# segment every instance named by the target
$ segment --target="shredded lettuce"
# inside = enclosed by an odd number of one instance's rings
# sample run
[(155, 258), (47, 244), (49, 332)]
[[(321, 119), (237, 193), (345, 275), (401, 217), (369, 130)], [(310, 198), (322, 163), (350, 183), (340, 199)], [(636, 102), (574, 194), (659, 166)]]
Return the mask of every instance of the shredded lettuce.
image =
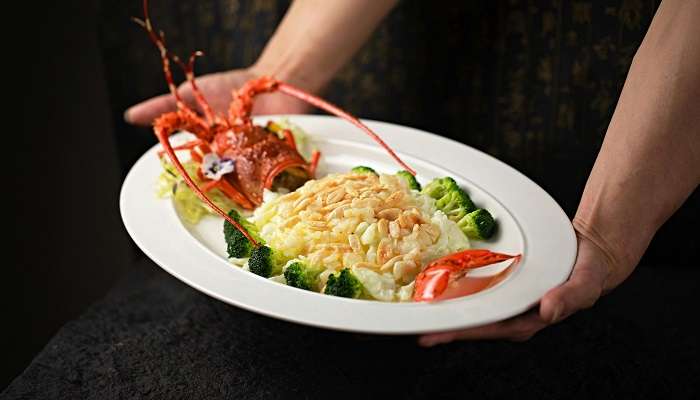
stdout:
[[(204, 204), (188, 186), (173, 165), (165, 158), (161, 158), (161, 164), (164, 170), (159, 177), (156, 187), (156, 196), (163, 198), (172, 198), (175, 207), (179, 215), (186, 221), (192, 224), (197, 224), (204, 216), (215, 213), (208, 206)], [(235, 205), (231, 200), (217, 189), (213, 189), (207, 193), (208, 197), (219, 207), (226, 212), (230, 211)], [(198, 178), (197, 173), (198, 164), (193, 161), (188, 161), (181, 163), (189, 175), (197, 185), (201, 185), (202, 181)]]
[(352, 270), (356, 277), (363, 285), (368, 294), (373, 298), (382, 301), (390, 302), (395, 300), (395, 292), (396, 286), (394, 278), (389, 274), (381, 274), (366, 268), (360, 267), (355, 267)]
[(300, 127), (292, 122), (287, 118), (283, 118), (274, 122), (282, 128), (290, 130), (295, 141), (298, 151), (305, 159), (309, 160), (314, 149), (313, 149), (308, 138), (308, 134)]

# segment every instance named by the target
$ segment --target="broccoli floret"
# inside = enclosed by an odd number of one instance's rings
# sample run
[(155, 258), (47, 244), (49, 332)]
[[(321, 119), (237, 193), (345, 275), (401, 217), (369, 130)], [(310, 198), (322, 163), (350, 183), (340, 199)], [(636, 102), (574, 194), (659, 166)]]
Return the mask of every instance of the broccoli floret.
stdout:
[[(252, 243), (234, 226), (229, 221), (224, 221), (224, 234), (227, 245), (227, 250), (230, 258), (239, 258), (250, 257), (253, 247)], [(240, 214), (235, 210), (233, 209), (227, 214), (233, 219), (244, 227), (253, 238), (260, 243), (263, 243), (259, 236), (257, 227), (256, 226), (240, 216)]]
[(406, 180), (410, 189), (420, 191), (421, 187), (420, 183), (416, 180), (415, 176), (413, 175), (409, 172), (405, 170), (401, 170), (396, 173), (397, 176)]
[(423, 188), (422, 193), (426, 194), (436, 200), (436, 207), (447, 215), (448, 218), (456, 222), (469, 213), (475, 210), (476, 208), (472, 201), (463, 189), (461, 189), (454, 179), (450, 177), (436, 178)]
[(353, 298), (357, 298), (361, 297), (364, 290), (362, 283), (357, 278), (347, 267), (338, 273), (329, 276), (324, 292), (325, 294), (342, 297)]
[(495, 221), (489, 212), (483, 209), (478, 209), (462, 217), (457, 223), (461, 229), (469, 238), (473, 239), (484, 240), (490, 238), (494, 232), (496, 225)]
[(369, 174), (378, 175), (375, 170), (369, 167), (365, 166), (357, 166), (353, 168), (352, 167), (351, 172), (359, 174)]
[(478, 239), (483, 240), (491, 237), (495, 229), (495, 221), (488, 211), (481, 209), (477, 210), (475, 205), (463, 189), (450, 177), (438, 178), (429, 183), (421, 192), (435, 199), (436, 207), (445, 213), (449, 219), (457, 223), (464, 234), (471, 239)]
[(319, 276), (322, 271), (322, 268), (310, 267), (305, 263), (298, 261), (289, 264), (285, 270), (284, 273), (287, 285), (306, 290), (317, 290), (319, 283)]
[(281, 274), (283, 266), (285, 265), (288, 260), (280, 253), (266, 246), (261, 245), (252, 250), (248, 264), (250, 271), (258, 275), (266, 278)]

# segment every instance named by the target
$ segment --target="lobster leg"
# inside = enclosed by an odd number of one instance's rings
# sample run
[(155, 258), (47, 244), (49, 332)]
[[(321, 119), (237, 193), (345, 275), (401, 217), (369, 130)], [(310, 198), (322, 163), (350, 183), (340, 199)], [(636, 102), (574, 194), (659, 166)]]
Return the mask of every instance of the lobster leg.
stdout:
[(254, 205), (232, 184), (224, 178), (217, 181), (217, 188), (226, 194), (230, 198), (234, 200), (244, 208), (249, 209), (255, 209)]
[[(183, 144), (173, 147), (173, 150), (176, 151), (185, 150), (189, 150), (194, 148), (201, 144), (203, 142), (199, 139), (196, 139)], [(165, 154), (165, 150), (161, 150), (158, 152), (158, 156), (161, 157)]]
[(165, 114), (157, 119), (154, 124), (154, 133), (175, 167), (181, 175), (188, 186), (200, 199), (217, 213), (239, 230), (256, 248), (259, 244), (250, 234), (247, 230), (211, 201), (192, 179), (182, 165), (168, 139), (171, 134), (180, 130), (189, 130), (189, 126), (188, 121), (189, 115), (181, 111), (179, 111)]
[(292, 149), (297, 150), (296, 143), (293, 135), (291, 131), (287, 129), (283, 129), (283, 133), (286, 142)]
[(309, 168), (309, 172), (312, 177), (315, 177), (316, 172), (320, 158), (321, 154), (319, 150), (314, 150), (312, 154)]

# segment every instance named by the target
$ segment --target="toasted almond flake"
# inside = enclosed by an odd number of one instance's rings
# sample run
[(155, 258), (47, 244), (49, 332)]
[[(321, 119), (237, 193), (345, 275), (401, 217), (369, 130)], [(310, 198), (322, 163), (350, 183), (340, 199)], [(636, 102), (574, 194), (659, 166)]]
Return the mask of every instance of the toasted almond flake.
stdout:
[(309, 210), (307, 211), (302, 211), (299, 215), (303, 218), (308, 220), (319, 221), (323, 219), (324, 215), (318, 212)]
[(410, 220), (406, 213), (402, 213), (398, 218), (398, 224), (403, 228), (407, 228), (412, 227), (411, 221)]
[(353, 250), (354, 251), (359, 253), (363, 251), (362, 246), (358, 237), (356, 234), (352, 234), (348, 236), (348, 241), (350, 246)]
[(403, 255), (396, 255), (387, 261), (380, 267), (380, 271), (385, 272), (391, 270), (396, 262), (402, 260)]
[(307, 199), (311, 198), (311, 194), (307, 192), (300, 192), (298, 198), (293, 203), (293, 207), (297, 207), (299, 204)]
[(332, 211), (340, 207), (345, 205), (349, 205), (351, 202), (351, 200), (343, 200), (337, 203), (329, 204), (321, 208), (321, 211)]
[(369, 262), (359, 262), (355, 264), (354, 267), (359, 268), (366, 268), (375, 270), (379, 269), (379, 266), (376, 264)]
[(363, 221), (359, 223), (355, 229), (354, 233), (357, 235), (362, 235), (370, 225), (371, 224), (366, 221)]
[(311, 203), (313, 199), (309, 197), (306, 197), (297, 202), (293, 210), (293, 213), (298, 213)]
[(377, 226), (378, 232), (381, 238), (387, 237), (389, 234), (389, 221), (385, 219), (380, 219), (377, 224)]
[(298, 199), (301, 195), (300, 191), (296, 191), (284, 195), (286, 201), (289, 201)]
[(314, 248), (320, 250), (328, 252), (335, 251), (352, 251), (352, 249), (349, 245), (342, 243), (322, 243), (315, 245)]
[(379, 211), (376, 217), (386, 219), (392, 221), (398, 218), (401, 212), (402, 211), (398, 208), (390, 208)]
[(403, 283), (408, 283), (414, 279), (418, 269), (416, 264), (412, 261), (397, 261), (393, 266), (393, 273), (394, 279), (401, 281)]
[(309, 220), (305, 222), (309, 227), (318, 228), (326, 228), (327, 226), (326, 222), (314, 220)]
[(333, 204), (341, 201), (345, 195), (346, 194), (345, 190), (341, 187), (340, 187), (329, 193), (326, 199), (326, 203), (329, 204)]
[(401, 229), (397, 221), (392, 221), (388, 223), (389, 229), (390, 237), (397, 238), (401, 236)]
[(377, 261), (377, 250), (376, 246), (372, 245), (370, 245), (366, 253), (366, 258), (367, 262), (374, 263), (378, 262)]
[(421, 229), (425, 232), (430, 236), (432, 242), (435, 242), (438, 238), (440, 234), (440, 229), (431, 223), (427, 223), (425, 224), (421, 224)]
[(359, 173), (351, 173), (346, 176), (346, 180), (351, 180), (356, 181), (361, 180), (365, 180), (369, 177), (372, 176), (371, 174)]
[(295, 215), (291, 217), (286, 219), (281, 225), (283, 227), (291, 227), (295, 225), (301, 221), (301, 219), (299, 215)]
[(374, 218), (374, 210), (370, 208), (347, 208), (343, 213), (344, 218), (357, 217), (361, 219), (366, 221)]
[(334, 253), (324, 258), (323, 257), (322, 264), (327, 269), (334, 269), (336, 270), (340, 268), (341, 264), (338, 256), (339, 255)]
[(404, 195), (402, 191), (397, 191), (393, 193), (386, 199), (386, 204), (393, 206), (400, 204), (402, 202)]
[(343, 254), (343, 258), (342, 263), (344, 267), (354, 267), (358, 264), (363, 262), (363, 258), (360, 254), (347, 252)]
[(423, 230), (420, 226), (416, 226), (418, 227), (416, 236), (418, 241), (421, 246), (426, 247), (430, 245), (433, 241), (430, 235)]
[(407, 228), (409, 229), (413, 227), (422, 222), (420, 216), (414, 211), (410, 210), (402, 213), (399, 219), (399, 223), (402, 228)]
[(327, 219), (339, 219), (343, 217), (344, 216), (344, 212), (349, 208), (349, 204), (346, 204), (339, 207), (338, 207), (332, 211), (327, 215)]
[(421, 251), (418, 247), (414, 247), (409, 253), (404, 254), (403, 259), (405, 261), (412, 261), (418, 263), (420, 256)]
[(376, 242), (378, 236), (377, 233), (377, 225), (373, 223), (368, 226), (360, 237), (362, 244), (369, 245)]
[(383, 264), (393, 256), (393, 250), (391, 246), (391, 241), (385, 238), (381, 240), (377, 248), (377, 264)]
[(310, 264), (313, 265), (322, 265), (322, 261), (324, 257), (325, 257), (329, 254), (331, 254), (332, 249), (323, 248), (309, 253), (308, 258)]

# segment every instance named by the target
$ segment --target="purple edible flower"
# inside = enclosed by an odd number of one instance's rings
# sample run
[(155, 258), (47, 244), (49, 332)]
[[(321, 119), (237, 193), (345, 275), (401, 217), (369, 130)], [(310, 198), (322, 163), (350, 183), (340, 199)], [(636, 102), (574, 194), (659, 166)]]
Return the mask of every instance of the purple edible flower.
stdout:
[(220, 158), (216, 153), (209, 153), (204, 156), (201, 165), (201, 170), (204, 176), (213, 180), (219, 180), (224, 175), (233, 172), (235, 168), (235, 164), (234, 161), (228, 158)]

